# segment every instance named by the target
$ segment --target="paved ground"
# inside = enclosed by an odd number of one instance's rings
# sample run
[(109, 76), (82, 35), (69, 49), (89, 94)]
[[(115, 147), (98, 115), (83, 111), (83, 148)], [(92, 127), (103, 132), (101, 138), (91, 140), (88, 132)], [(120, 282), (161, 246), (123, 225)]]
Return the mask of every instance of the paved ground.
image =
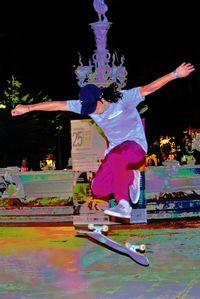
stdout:
[(147, 253), (150, 263), (149, 267), (140, 266), (127, 257), (116, 253), (101, 246), (85, 238), (77, 237), (74, 228), (69, 226), (51, 227), (0, 227), (0, 299), (22, 299), (26, 298), (55, 299), (106, 299), (127, 299), (136, 298), (141, 299), (145, 298), (162, 299), (195, 299), (200, 298), (200, 221), (193, 221), (189, 222), (183, 221), (138, 225), (111, 227), (109, 233), (110, 237), (122, 244), (127, 241), (134, 243), (145, 243), (147, 247)]

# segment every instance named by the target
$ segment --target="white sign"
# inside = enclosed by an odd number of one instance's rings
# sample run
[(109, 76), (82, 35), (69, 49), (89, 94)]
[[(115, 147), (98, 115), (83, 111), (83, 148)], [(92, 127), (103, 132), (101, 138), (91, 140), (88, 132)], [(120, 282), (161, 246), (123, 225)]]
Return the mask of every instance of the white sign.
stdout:
[(102, 130), (98, 127), (94, 121), (90, 119), (84, 120), (71, 120), (71, 134), (72, 148), (71, 152), (72, 156), (72, 167), (73, 171), (80, 171), (84, 172), (91, 171), (96, 171), (101, 163), (102, 158), (103, 160), (105, 150), (107, 147), (107, 142)]

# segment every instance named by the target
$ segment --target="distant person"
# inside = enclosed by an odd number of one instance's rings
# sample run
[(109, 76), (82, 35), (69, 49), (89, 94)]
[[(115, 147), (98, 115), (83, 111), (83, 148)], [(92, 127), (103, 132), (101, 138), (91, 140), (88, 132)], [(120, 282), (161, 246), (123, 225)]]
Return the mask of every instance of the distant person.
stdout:
[(44, 170), (49, 170), (49, 168), (48, 164), (46, 160), (45, 159), (42, 163), (41, 170), (46, 171)]
[(147, 168), (149, 166), (155, 166), (155, 162), (153, 158), (148, 157), (146, 160), (146, 164)]
[(118, 90), (117, 83), (111, 83), (108, 87), (100, 88), (93, 84), (87, 84), (80, 90), (79, 99), (66, 101), (50, 101), (27, 105), (17, 105), (11, 112), (12, 116), (16, 116), (33, 111), (70, 111), (84, 115), (89, 115), (104, 132), (109, 142), (108, 147), (105, 152), (105, 157), (96, 173), (91, 185), (92, 189), (93, 195), (100, 197), (104, 197), (110, 194), (114, 193), (115, 199), (117, 205), (104, 211), (107, 215), (125, 218), (131, 218), (132, 203), (137, 203), (140, 195), (140, 173), (138, 168), (143, 165), (147, 151), (147, 142), (144, 129), (140, 115), (137, 109), (138, 104), (143, 101), (147, 95), (151, 94), (173, 80), (186, 77), (195, 70), (194, 66), (190, 63), (183, 63), (173, 71), (146, 85), (125, 90)]
[(33, 170), (32, 169), (28, 164), (28, 159), (27, 158), (23, 158), (21, 162), (20, 169), (21, 172), (25, 172)]

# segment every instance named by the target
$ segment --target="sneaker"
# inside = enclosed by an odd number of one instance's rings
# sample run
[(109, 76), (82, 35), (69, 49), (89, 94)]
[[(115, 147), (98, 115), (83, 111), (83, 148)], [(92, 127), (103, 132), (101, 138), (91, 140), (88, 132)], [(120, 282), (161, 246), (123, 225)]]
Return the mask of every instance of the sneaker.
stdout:
[(132, 203), (135, 204), (139, 201), (140, 195), (140, 181), (141, 175), (139, 170), (133, 170), (134, 174), (134, 179), (133, 184), (129, 186), (129, 192), (130, 198)]
[(129, 202), (125, 200), (124, 201), (123, 199), (119, 201), (118, 205), (112, 208), (110, 208), (106, 210), (104, 210), (104, 212), (106, 215), (118, 217), (123, 218), (131, 218), (131, 214), (132, 208), (130, 206)]

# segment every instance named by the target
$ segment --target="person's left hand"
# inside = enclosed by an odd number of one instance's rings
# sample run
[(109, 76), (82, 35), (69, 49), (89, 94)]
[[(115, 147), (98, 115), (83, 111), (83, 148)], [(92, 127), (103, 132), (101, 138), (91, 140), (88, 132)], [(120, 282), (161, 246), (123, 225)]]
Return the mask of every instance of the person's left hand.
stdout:
[(184, 63), (186, 62), (182, 63), (179, 67), (176, 68), (177, 75), (178, 73), (178, 78), (180, 78), (187, 77), (190, 73), (194, 71), (195, 69), (194, 65), (193, 65), (190, 63)]

